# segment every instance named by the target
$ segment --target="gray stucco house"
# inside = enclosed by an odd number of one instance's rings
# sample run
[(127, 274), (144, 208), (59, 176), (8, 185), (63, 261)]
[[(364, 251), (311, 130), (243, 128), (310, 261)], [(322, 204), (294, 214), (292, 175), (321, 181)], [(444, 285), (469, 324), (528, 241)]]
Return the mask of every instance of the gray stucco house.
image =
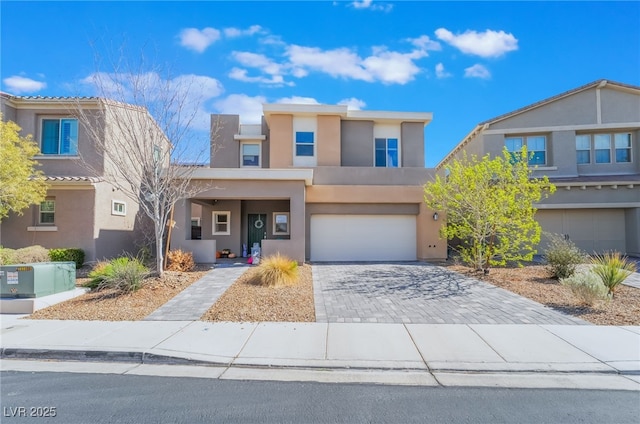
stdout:
[[(139, 206), (121, 193), (103, 177), (109, 172), (109, 162), (91, 139), (73, 112), (79, 105), (94, 117), (107, 141), (117, 134), (111, 120), (118, 119), (119, 109), (124, 106), (113, 102), (105, 102), (98, 98), (81, 98), (16, 96), (0, 93), (0, 109), (4, 120), (16, 122), (22, 129), (21, 135), (31, 134), (40, 147), (41, 154), (35, 158), (39, 163), (49, 185), (46, 200), (23, 211), (22, 215), (12, 214), (0, 223), (0, 244), (9, 248), (19, 248), (37, 244), (49, 248), (69, 247), (84, 249), (86, 262), (121, 255), (124, 251), (134, 253), (138, 250), (134, 242), (137, 228), (145, 220), (139, 216)], [(139, 109), (142, 119), (152, 119), (145, 110)], [(127, 106), (128, 113), (135, 109)], [(111, 108), (109, 113), (104, 112), (106, 108)]]
[(606, 80), (599, 80), (480, 123), (437, 165), (436, 171), (442, 173), (450, 160), (460, 157), (463, 150), (469, 155), (500, 155), (503, 149), (518, 150), (525, 144), (533, 155), (529, 162), (536, 175), (546, 175), (557, 187), (556, 193), (538, 204), (536, 217), (544, 231), (566, 235), (587, 253), (614, 250), (640, 257), (640, 87)]

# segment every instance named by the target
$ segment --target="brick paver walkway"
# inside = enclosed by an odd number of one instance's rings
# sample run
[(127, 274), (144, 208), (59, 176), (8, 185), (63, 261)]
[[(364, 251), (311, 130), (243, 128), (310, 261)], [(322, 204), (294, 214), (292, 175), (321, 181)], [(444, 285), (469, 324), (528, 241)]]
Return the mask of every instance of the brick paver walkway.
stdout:
[(378, 264), (313, 264), (314, 293), (317, 322), (370, 322), (393, 323), (443, 323), (466, 324), (584, 324), (588, 323), (487, 283), (458, 274), (441, 267), (422, 263)]
[(143, 320), (154, 321), (191, 321), (198, 320), (217, 300), (227, 289), (247, 268), (244, 266), (218, 266), (149, 315)]

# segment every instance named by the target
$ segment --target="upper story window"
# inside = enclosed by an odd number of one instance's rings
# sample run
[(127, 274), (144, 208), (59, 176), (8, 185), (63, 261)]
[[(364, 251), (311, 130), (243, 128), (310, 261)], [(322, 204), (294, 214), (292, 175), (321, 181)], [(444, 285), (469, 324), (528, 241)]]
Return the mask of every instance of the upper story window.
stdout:
[(547, 163), (546, 158), (546, 136), (528, 136), (526, 137), (509, 137), (505, 139), (505, 145), (507, 149), (511, 154), (514, 159), (518, 160), (515, 155), (521, 151), (522, 147), (526, 144), (529, 156), (528, 163), (530, 165), (544, 165)]
[(592, 163), (601, 164), (605, 164), (612, 163), (614, 158), (616, 163), (630, 163), (632, 159), (632, 146), (631, 133), (616, 133), (612, 134), (580, 134), (576, 135), (576, 158), (578, 164), (588, 164)]
[(306, 156), (310, 157), (314, 156), (314, 132), (304, 131), (297, 131), (295, 134), (295, 148), (296, 156)]
[(241, 143), (241, 167), (261, 167), (261, 144), (257, 143)]
[(55, 222), (55, 199), (48, 199), (40, 203), (39, 210), (39, 219), (38, 223), (42, 225), (53, 225)]
[(43, 118), (41, 128), (41, 153), (45, 155), (77, 155), (78, 141), (78, 119), (67, 119)]
[(112, 200), (112, 209), (111, 214), (113, 215), (122, 216), (126, 216), (126, 203), (122, 201), (114, 200)]
[(375, 138), (375, 167), (399, 167), (398, 138)]

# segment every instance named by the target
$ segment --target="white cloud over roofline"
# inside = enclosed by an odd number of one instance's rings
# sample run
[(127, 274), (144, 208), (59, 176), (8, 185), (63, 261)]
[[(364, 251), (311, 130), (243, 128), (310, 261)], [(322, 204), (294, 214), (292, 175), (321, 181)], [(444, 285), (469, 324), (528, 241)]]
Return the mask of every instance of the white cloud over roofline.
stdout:
[(16, 75), (2, 79), (5, 85), (7, 90), (13, 94), (22, 94), (33, 93), (39, 91), (43, 89), (47, 86), (46, 82), (38, 81), (25, 77)]
[(445, 28), (440, 28), (435, 31), (437, 38), (455, 47), (464, 53), (478, 56), (486, 58), (499, 57), (508, 52), (513, 51), (518, 49), (518, 41), (513, 34), (500, 31), (487, 30), (483, 32), (477, 32), (472, 30), (468, 30), (461, 34), (454, 34)]
[(207, 27), (201, 30), (194, 28), (186, 28), (182, 30), (179, 35), (181, 45), (186, 48), (201, 53), (205, 51), (210, 45), (219, 40), (221, 36), (221, 32), (215, 28)]
[(228, 114), (238, 114), (240, 118), (241, 123), (248, 124), (256, 124), (260, 123), (263, 112), (262, 105), (267, 102), (265, 96), (250, 96), (243, 94), (231, 94), (225, 98), (218, 100), (213, 104), (219, 113)]
[(474, 64), (474, 65), (465, 69), (465, 77), (470, 78), (474, 78), (487, 79), (491, 78), (491, 74), (489, 70), (484, 66), (480, 64)]
[(436, 64), (435, 69), (436, 77), (440, 79), (447, 78), (452, 76), (452, 74), (446, 71), (444, 66), (443, 63), (440, 63)]

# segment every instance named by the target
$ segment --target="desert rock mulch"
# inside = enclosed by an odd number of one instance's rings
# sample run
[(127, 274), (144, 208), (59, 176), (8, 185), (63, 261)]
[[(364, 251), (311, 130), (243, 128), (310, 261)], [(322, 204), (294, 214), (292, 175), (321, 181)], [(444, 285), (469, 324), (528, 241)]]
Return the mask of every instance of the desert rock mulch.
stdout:
[(203, 316), (201, 320), (210, 321), (257, 322), (271, 321), (284, 322), (315, 322), (315, 314), (311, 265), (303, 265), (298, 268), (299, 272), (299, 280), (297, 285), (281, 287), (266, 287), (255, 284), (255, 274), (258, 269), (250, 268), (233, 284), (229, 288)]
[(459, 265), (455, 265), (448, 268), (461, 273), (479, 279), (510, 291), (562, 312), (579, 318), (597, 325), (640, 325), (640, 289), (620, 284), (616, 289), (614, 299), (590, 307), (583, 305), (576, 299), (568, 288), (561, 285), (557, 280), (550, 278), (550, 274), (544, 265), (531, 265), (520, 268), (491, 268), (489, 275), (480, 275), (470, 268)]
[[(147, 279), (143, 287), (137, 291), (131, 293), (119, 295), (110, 290), (105, 290), (97, 292), (90, 292), (73, 299), (39, 310), (27, 318), (34, 319), (81, 320), (128, 321), (141, 320), (193, 283), (205, 275), (207, 271), (202, 270), (187, 272), (165, 271), (163, 278), (153, 277)], [(88, 280), (88, 278), (81, 278), (76, 282), (80, 284)]]

